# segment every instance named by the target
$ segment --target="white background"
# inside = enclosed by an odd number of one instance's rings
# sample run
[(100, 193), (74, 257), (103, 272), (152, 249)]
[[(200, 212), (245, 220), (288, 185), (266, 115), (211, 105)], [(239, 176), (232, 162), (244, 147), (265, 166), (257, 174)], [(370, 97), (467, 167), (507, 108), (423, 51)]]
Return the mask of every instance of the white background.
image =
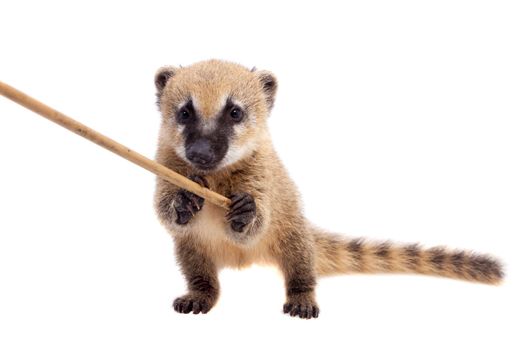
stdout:
[(186, 0), (144, 5), (39, 1), (4, 1), (0, 9), (0, 78), (147, 156), (154, 156), (159, 120), (154, 97), (153, 72), (164, 64), (186, 65), (207, 58), (222, 58), (275, 72), (281, 85), (270, 123), (276, 148), (302, 192), (306, 214), (318, 225), (350, 235), (473, 249), (494, 254), (504, 260), (508, 276), (501, 288), (422, 276), (346, 276), (320, 280), (318, 290), (321, 318), (309, 322), (281, 314), (284, 293), (283, 280), (273, 268), (259, 267), (221, 273), (222, 297), (209, 315), (177, 315), (171, 308), (172, 299), (185, 291), (184, 281), (175, 265), (170, 238), (156, 220), (152, 204), (154, 176), (9, 101), (0, 98), (0, 349), (174, 349), (198, 348), (259, 349), (294, 348), (414, 349), (427, 348), (524, 349), (523, 325), (525, 285), (522, 237), (525, 233), (525, 82), (525, 14), (521, 1), (480, 1), (246, 2), (202, 2)]

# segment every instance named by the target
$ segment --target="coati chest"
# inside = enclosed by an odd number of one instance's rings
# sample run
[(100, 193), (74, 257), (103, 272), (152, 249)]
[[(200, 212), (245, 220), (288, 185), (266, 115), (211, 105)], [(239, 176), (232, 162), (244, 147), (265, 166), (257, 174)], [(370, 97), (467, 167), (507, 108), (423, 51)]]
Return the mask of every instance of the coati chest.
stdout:
[(208, 253), (212, 258), (218, 267), (229, 267), (240, 268), (248, 266), (255, 263), (260, 264), (275, 263), (271, 253), (271, 243), (268, 239), (267, 235), (262, 235), (248, 244), (241, 244), (231, 239), (231, 235), (228, 234), (228, 227), (229, 223), (226, 219), (224, 209), (211, 205), (205, 204), (199, 214), (194, 217), (191, 226), (182, 230), (176, 227), (173, 233), (176, 241), (178, 235), (191, 235)]

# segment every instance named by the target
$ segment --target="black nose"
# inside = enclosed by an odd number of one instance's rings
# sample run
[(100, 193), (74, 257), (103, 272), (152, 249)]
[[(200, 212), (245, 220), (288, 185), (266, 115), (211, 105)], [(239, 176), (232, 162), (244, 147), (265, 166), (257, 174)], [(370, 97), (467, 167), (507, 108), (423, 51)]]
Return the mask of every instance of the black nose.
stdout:
[(198, 165), (202, 166), (206, 166), (211, 164), (214, 160), (214, 155), (213, 150), (209, 141), (205, 139), (199, 139), (189, 146), (186, 151), (187, 157), (190, 161)]

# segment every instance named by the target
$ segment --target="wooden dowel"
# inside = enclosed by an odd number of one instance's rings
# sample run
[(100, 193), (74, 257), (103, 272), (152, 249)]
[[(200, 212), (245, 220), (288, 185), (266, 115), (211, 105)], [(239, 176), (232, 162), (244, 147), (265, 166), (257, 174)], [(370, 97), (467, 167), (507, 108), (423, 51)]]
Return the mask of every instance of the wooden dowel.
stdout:
[(146, 157), (136, 152), (113, 140), (54, 109), (12, 87), (0, 81), (0, 94), (13, 101), (54, 122), (67, 129), (132, 162), (168, 181), (199, 196), (216, 205), (228, 209), (231, 202), (229, 199), (215, 192), (201, 186), (197, 183)]

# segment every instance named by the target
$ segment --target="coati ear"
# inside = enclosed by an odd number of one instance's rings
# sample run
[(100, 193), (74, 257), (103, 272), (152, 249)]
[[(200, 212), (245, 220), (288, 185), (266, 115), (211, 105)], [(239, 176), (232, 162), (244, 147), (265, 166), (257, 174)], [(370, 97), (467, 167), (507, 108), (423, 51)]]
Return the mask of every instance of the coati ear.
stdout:
[(174, 76), (176, 72), (176, 68), (171, 66), (164, 66), (166, 67), (161, 67), (157, 72), (155, 76), (155, 83), (157, 90), (158, 95), (160, 95), (167, 84), (170, 78)]
[(268, 71), (256, 71), (255, 74), (257, 74), (258, 78), (262, 85), (263, 91), (264, 92), (269, 109), (273, 107), (277, 90), (277, 86), (278, 86), (276, 77), (272, 73)]

